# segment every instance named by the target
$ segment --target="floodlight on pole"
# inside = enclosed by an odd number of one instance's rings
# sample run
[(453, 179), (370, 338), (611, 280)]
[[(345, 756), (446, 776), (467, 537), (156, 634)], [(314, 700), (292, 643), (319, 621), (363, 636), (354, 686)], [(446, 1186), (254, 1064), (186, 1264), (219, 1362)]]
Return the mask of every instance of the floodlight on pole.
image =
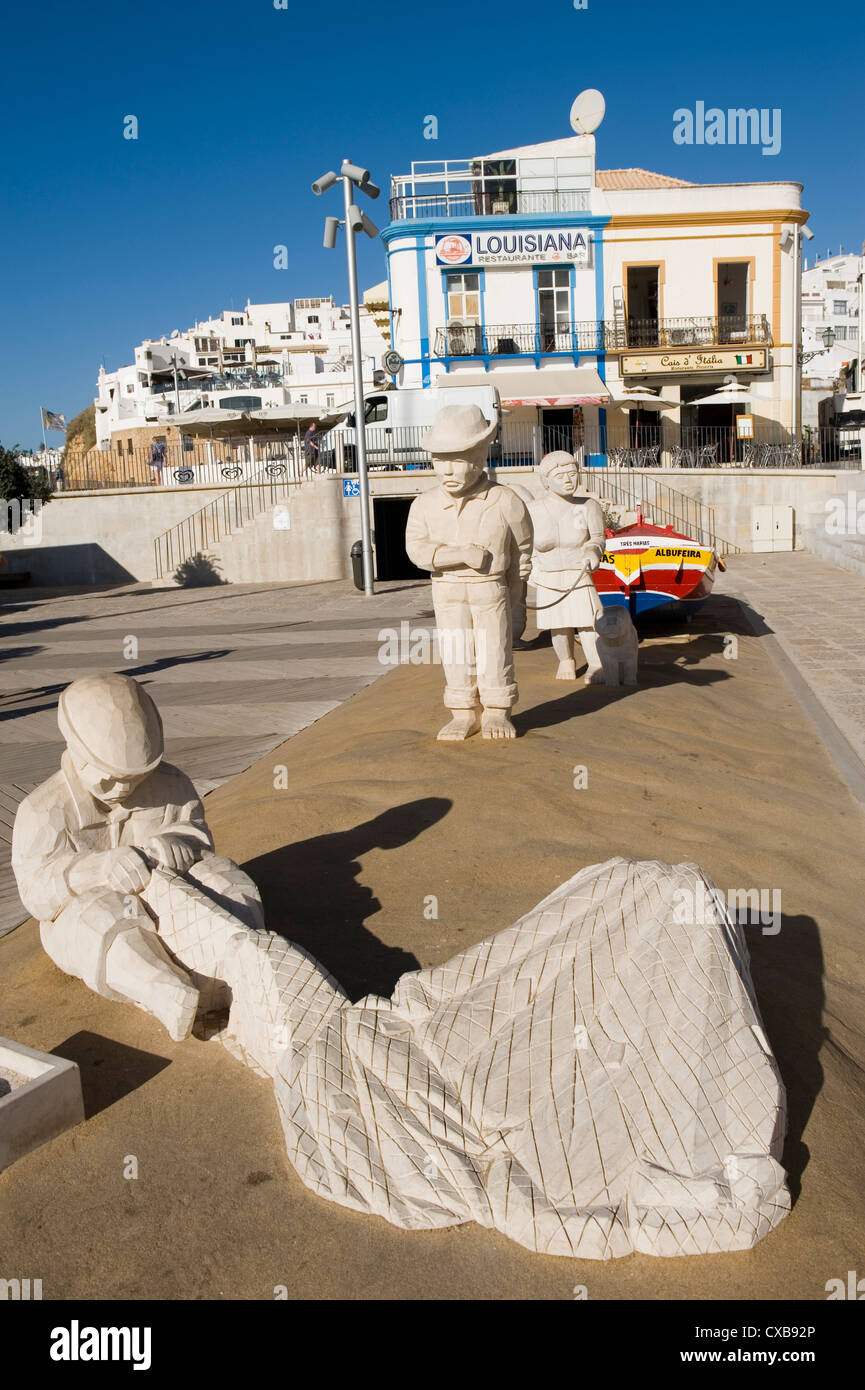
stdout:
[(370, 180), (370, 171), (355, 165), (346, 159), (342, 162), (341, 169), (341, 176), (350, 180), (360, 186), (367, 184)]
[[(312, 184), (313, 193), (320, 194), (334, 185), (340, 179), (343, 185), (346, 239), (354, 396), (356, 449), (361, 517), (364, 590), (366, 596), (374, 595), (373, 560), (370, 518), (370, 504), (366, 446), (363, 379), (363, 360), (361, 355), (360, 318), (355, 237), (361, 231), (372, 238), (378, 236), (378, 229), (354, 202), (353, 192), (355, 185), (374, 199), (381, 192), (370, 180), (370, 172), (344, 159), (340, 167), (340, 175), (330, 171)], [(335, 217), (326, 217), (323, 246), (334, 249), (341, 220)]]
[(337, 183), (338, 176), (334, 171), (329, 171), (311, 184), (313, 193), (319, 196)]

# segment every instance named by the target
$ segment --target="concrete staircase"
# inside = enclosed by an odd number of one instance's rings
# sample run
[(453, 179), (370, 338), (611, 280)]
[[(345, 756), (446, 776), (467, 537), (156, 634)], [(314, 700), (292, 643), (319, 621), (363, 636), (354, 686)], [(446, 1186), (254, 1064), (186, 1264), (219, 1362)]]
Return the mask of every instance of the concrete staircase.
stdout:
[(836, 475), (837, 490), (834, 496), (799, 519), (799, 530), (804, 547), (823, 560), (845, 570), (865, 577), (865, 472), (851, 472)]
[(155, 540), (155, 585), (246, 583), (315, 582), (345, 577), (350, 567), (340, 483), (336, 477), (316, 475), (306, 478), (258, 479), (229, 491), (184, 519)]

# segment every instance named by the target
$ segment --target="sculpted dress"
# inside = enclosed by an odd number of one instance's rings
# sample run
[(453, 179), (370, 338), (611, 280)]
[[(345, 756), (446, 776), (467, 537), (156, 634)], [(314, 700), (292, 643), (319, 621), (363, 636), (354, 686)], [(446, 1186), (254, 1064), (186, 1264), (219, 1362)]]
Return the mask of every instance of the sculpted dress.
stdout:
[(603, 513), (598, 503), (590, 498), (567, 499), (549, 493), (530, 502), (529, 508), (534, 534), (534, 545), (527, 599), (539, 629), (591, 629), (602, 608), (590, 573), (582, 568), (591, 556), (601, 557), (604, 549), (605, 535)]

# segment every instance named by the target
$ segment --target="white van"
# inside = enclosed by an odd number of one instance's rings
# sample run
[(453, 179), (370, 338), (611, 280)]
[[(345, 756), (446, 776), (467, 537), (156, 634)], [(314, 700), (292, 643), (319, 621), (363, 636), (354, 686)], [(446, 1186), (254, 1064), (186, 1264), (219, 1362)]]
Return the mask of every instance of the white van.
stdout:
[[(429, 456), (421, 441), (443, 407), (453, 405), (478, 405), (488, 421), (501, 429), (501, 404), (498, 389), (491, 385), (409, 388), (372, 393), (365, 397), (366, 451), (369, 469), (416, 468), (428, 465)], [(353, 411), (338, 425), (323, 434), (320, 444), (320, 460), (327, 466), (352, 471), (356, 466), (356, 423)]]

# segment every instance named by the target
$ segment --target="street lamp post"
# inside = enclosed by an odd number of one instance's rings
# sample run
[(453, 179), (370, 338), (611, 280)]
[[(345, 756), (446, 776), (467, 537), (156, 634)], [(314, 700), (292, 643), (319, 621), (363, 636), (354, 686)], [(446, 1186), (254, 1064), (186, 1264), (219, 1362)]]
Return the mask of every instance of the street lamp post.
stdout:
[[(366, 596), (374, 595), (373, 559), (370, 520), (370, 505), (366, 448), (363, 383), (363, 362), (361, 354), (360, 322), (355, 235), (362, 231), (374, 240), (379, 230), (354, 202), (354, 187), (373, 199), (379, 196), (380, 189), (371, 182), (369, 171), (353, 164), (344, 158), (338, 175), (333, 171), (328, 172), (312, 184), (312, 191), (319, 196), (341, 180), (343, 185), (346, 241), (351, 327), (352, 359), (358, 472), (360, 496), (364, 590)], [(324, 245), (328, 250), (335, 247), (340, 219), (328, 216), (325, 221)]]
[(823, 348), (806, 352), (800, 349), (798, 353), (798, 360), (800, 365), (804, 365), (817, 356), (822, 354), (827, 351), (831, 350), (834, 344), (836, 336), (835, 332), (830, 325), (822, 333), (821, 338), (824, 345)]

